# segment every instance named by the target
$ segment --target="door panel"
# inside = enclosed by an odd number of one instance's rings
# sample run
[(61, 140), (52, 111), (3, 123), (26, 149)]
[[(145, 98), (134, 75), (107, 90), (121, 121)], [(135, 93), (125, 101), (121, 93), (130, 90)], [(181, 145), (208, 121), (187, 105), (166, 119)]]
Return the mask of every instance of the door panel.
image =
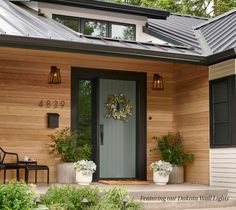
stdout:
[[(146, 121), (147, 117), (146, 108), (146, 92), (147, 94), (146, 83), (147, 79), (146, 74), (147, 73), (109, 70), (82, 68), (72, 67), (71, 80), (71, 126), (72, 130), (79, 130), (80, 136), (78, 145), (84, 143), (91, 142), (92, 146), (92, 159), (97, 165), (97, 170), (93, 176), (94, 180), (98, 180), (101, 178), (134, 178), (142, 180), (146, 180), (146, 171), (147, 167), (146, 152)], [(118, 94), (123, 92), (132, 103), (133, 107), (132, 112), (133, 116), (128, 118), (128, 123), (119, 120), (105, 118), (107, 111), (105, 105), (108, 95)]]
[[(104, 79), (100, 79), (99, 84), (99, 108), (100, 130), (100, 178), (135, 178), (136, 176), (135, 172), (136, 164), (135, 160), (136, 158), (136, 81), (128, 81)], [(106, 118), (107, 110), (105, 104), (109, 96), (120, 93), (124, 94), (131, 102), (133, 107), (132, 110), (132, 116), (128, 116), (128, 123), (121, 120), (116, 120), (112, 117), (108, 119)]]

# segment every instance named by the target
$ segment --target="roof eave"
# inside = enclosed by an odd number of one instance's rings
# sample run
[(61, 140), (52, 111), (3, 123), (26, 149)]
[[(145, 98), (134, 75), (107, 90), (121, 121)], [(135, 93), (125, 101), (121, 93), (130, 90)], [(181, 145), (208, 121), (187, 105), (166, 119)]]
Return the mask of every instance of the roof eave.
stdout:
[(133, 48), (117, 47), (112, 46), (102, 45), (87, 43), (67, 41), (55, 40), (51, 40), (36, 38), (16, 36), (0, 35), (0, 46), (8, 47), (23, 48), (34, 49), (55, 51), (70, 52), (91, 54), (102, 55), (127, 57), (136, 58), (141, 58), (145, 59), (167, 61), (169, 62), (186, 63), (203, 65), (207, 65), (207, 60), (204, 56), (196, 55), (192, 55), (176, 53), (166, 52), (160, 52), (149, 50), (145, 50)]
[(34, 1), (49, 3), (53, 4), (57, 4), (69, 6), (86, 8), (91, 9), (100, 10), (119, 13), (135, 15), (144, 16), (150, 18), (161, 19), (165, 19), (171, 14), (168, 11), (142, 7), (140, 6), (134, 6), (126, 4), (122, 4), (107, 2), (102, 1), (82, 0), (76, 1), (78, 0), (36, 0)]
[(207, 57), (207, 62), (210, 66), (211, 65), (225, 61), (231, 59), (236, 58), (236, 48), (232, 48), (230, 49), (229, 49), (225, 51), (217, 53), (214, 54)]

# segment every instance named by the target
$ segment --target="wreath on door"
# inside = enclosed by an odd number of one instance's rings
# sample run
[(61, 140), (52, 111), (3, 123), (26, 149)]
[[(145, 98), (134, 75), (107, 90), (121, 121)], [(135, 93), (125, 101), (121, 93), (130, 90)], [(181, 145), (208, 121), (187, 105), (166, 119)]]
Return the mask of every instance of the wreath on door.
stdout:
[(120, 93), (121, 94), (116, 94), (109, 96), (105, 105), (107, 109), (107, 112), (106, 117), (109, 118), (113, 117), (116, 120), (121, 120), (127, 122), (128, 120), (128, 116), (132, 116), (132, 111), (131, 113), (132, 106), (130, 101), (124, 94)]

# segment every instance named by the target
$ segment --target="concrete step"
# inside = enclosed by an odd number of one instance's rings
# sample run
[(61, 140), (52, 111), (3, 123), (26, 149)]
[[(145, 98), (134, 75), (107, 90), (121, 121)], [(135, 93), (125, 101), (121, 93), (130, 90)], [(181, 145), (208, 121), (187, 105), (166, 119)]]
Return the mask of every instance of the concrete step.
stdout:
[(236, 206), (236, 200), (231, 200), (228, 196), (228, 190), (220, 188), (198, 185), (192, 186), (194, 185), (169, 185), (167, 186), (152, 186), (151, 188), (143, 187), (143, 189), (137, 189), (133, 188), (129, 189), (130, 194), (133, 198), (141, 203), (142, 209), (159, 210), (164, 210), (185, 209), (197, 209), (219, 207), (227, 207)]
[(141, 203), (142, 207), (143, 210), (172, 210), (176, 209), (187, 210), (214, 210), (212, 209), (217, 210), (235, 210), (236, 208), (236, 201), (223, 201), (219, 202), (207, 201), (197, 201), (193, 202), (167, 202), (163, 203), (157, 202), (143, 202)]

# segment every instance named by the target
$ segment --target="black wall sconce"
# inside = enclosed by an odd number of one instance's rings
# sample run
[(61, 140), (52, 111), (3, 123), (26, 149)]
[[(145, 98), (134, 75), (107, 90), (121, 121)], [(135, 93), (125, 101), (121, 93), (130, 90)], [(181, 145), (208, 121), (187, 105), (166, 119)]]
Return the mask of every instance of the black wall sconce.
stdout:
[(164, 90), (164, 86), (163, 77), (158, 74), (154, 74), (153, 79), (153, 90)]
[(60, 84), (61, 82), (61, 80), (60, 69), (55, 66), (51, 66), (50, 74), (49, 75), (48, 80), (48, 84)]

